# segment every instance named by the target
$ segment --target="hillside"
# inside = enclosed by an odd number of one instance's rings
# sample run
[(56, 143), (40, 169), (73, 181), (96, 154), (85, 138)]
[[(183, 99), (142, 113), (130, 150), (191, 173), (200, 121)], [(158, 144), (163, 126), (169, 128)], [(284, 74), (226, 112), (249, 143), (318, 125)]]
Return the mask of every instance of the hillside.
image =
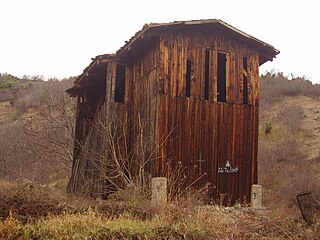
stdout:
[(320, 146), (320, 85), (313, 85), (305, 79), (297, 78), (290, 81), (280, 73), (268, 73), (265, 75), (261, 76), (261, 94), (260, 117), (259, 153), (259, 180), (264, 188), (264, 198), (266, 206), (272, 206), (276, 204), (291, 206), (297, 206), (296, 195), (307, 192), (311, 192), (315, 198), (320, 199), (320, 154), (319, 150)]
[(66, 95), (65, 91), (73, 82), (74, 78), (70, 78), (61, 80), (54, 79), (50, 79), (46, 81), (37, 76), (25, 76), (25, 79), (20, 79), (9, 74), (0, 74), (0, 136), (2, 140), (0, 143), (0, 178), (11, 181), (14, 180), (31, 180), (43, 184), (59, 184), (66, 181), (71, 163), (71, 157), (73, 149), (73, 132), (74, 112), (75, 108), (74, 101), (75, 100)]
[[(260, 128), (262, 128), (264, 123), (268, 121), (273, 123), (275, 128), (280, 128), (292, 131), (292, 135), (299, 144), (299, 150), (305, 155), (304, 160), (310, 160), (315, 158), (319, 158), (320, 154), (320, 97), (313, 97), (303, 96), (299, 96), (289, 97), (287, 96), (273, 104), (269, 110), (264, 110), (262, 107), (261, 111)], [(261, 137), (262, 141), (265, 137), (262, 133)], [(287, 118), (283, 124), (283, 118)], [(284, 113), (287, 115), (283, 116)]]
[[(303, 122), (303, 134), (304, 132), (303, 140), (302, 151), (308, 153), (308, 159), (319, 158), (320, 154), (320, 97), (314, 99), (307, 97), (301, 97), (295, 100), (299, 102), (304, 111), (306, 116)], [(320, 175), (320, 168), (318, 168), (318, 172)]]

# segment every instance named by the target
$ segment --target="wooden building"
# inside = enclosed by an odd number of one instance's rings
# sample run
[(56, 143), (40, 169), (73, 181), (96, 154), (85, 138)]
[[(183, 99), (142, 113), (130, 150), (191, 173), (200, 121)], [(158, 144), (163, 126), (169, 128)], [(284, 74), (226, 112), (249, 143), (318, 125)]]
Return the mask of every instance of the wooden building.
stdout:
[[(102, 134), (95, 134), (98, 130), (97, 119), (107, 127), (110, 122), (126, 123), (126, 134), (119, 138), (125, 147), (118, 147), (116, 152), (124, 157), (118, 157), (127, 162), (129, 157), (127, 152), (132, 150), (132, 146), (138, 146), (140, 141), (144, 140), (144, 156), (150, 156), (142, 171), (152, 176), (165, 176), (168, 162), (173, 165), (181, 164), (190, 178), (195, 179), (201, 176), (200, 185), (209, 181), (211, 197), (219, 197), (222, 193), (232, 202), (249, 200), (251, 185), (257, 183), (257, 162), (259, 107), (259, 65), (272, 60), (280, 52), (273, 47), (235, 28), (220, 20), (194, 20), (159, 24), (147, 24), (121, 48), (116, 53), (97, 56), (77, 79), (72, 88), (66, 91), (72, 96), (76, 96), (78, 100), (75, 138), (76, 138), (72, 177), (69, 184), (69, 192), (83, 191), (83, 186), (87, 186), (86, 191), (103, 193), (104, 185), (111, 184), (106, 180), (111, 172), (101, 161), (108, 161), (108, 157), (99, 161), (92, 159), (98, 154), (110, 154), (103, 150)], [(89, 146), (93, 154), (84, 154), (83, 149)], [(134, 166), (137, 156), (130, 160), (130, 166)], [(119, 151), (126, 151), (123, 156)]]

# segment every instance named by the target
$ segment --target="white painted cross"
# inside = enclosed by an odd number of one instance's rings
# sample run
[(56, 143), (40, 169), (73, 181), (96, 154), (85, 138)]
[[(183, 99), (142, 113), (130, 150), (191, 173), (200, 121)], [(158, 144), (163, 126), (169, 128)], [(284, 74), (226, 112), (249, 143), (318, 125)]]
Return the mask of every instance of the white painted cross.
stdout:
[(199, 158), (201, 158), (197, 160), (199, 163), (199, 176), (203, 175), (202, 174), (202, 162), (206, 161), (203, 159), (202, 158), (201, 153), (200, 151), (200, 155)]

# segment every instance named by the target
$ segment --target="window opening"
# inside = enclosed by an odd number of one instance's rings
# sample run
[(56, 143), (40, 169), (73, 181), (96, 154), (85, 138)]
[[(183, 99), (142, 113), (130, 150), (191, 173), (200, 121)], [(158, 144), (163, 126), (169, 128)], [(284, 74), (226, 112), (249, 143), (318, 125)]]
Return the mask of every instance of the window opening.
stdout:
[(116, 73), (115, 89), (114, 100), (115, 102), (124, 103), (125, 89), (125, 66), (123, 65), (118, 64), (117, 66)]
[(205, 74), (204, 91), (204, 98), (205, 100), (209, 100), (209, 77), (210, 71), (209, 73), (210, 59), (210, 51), (208, 48), (205, 52)]
[(188, 59), (186, 65), (186, 91), (185, 93), (186, 97), (190, 97), (191, 89), (191, 65), (192, 63), (190, 59)]
[(217, 84), (217, 101), (220, 102), (226, 102), (226, 64), (227, 58), (225, 53), (218, 52), (218, 70), (217, 74), (218, 79)]

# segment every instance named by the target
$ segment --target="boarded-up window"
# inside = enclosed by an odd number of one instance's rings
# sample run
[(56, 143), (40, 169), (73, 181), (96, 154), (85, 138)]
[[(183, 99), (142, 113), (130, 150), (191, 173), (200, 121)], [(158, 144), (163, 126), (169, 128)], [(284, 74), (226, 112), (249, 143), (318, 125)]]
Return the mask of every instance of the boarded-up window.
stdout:
[(125, 90), (125, 66), (123, 65), (118, 64), (117, 66), (116, 73), (115, 91), (114, 96), (114, 101), (117, 102), (122, 103), (124, 102)]
[(204, 98), (205, 100), (209, 100), (209, 78), (210, 70), (209, 72), (210, 60), (210, 51), (208, 48), (205, 52), (205, 74), (204, 91)]
[(243, 57), (243, 104), (248, 104), (248, 83), (247, 66), (247, 58), (245, 57)]
[(218, 64), (217, 79), (218, 77), (217, 84), (217, 100), (220, 102), (226, 102), (226, 64), (227, 58), (225, 53), (218, 52)]
[(186, 63), (186, 90), (185, 95), (186, 97), (190, 97), (191, 89), (191, 68), (192, 62), (189, 58)]

